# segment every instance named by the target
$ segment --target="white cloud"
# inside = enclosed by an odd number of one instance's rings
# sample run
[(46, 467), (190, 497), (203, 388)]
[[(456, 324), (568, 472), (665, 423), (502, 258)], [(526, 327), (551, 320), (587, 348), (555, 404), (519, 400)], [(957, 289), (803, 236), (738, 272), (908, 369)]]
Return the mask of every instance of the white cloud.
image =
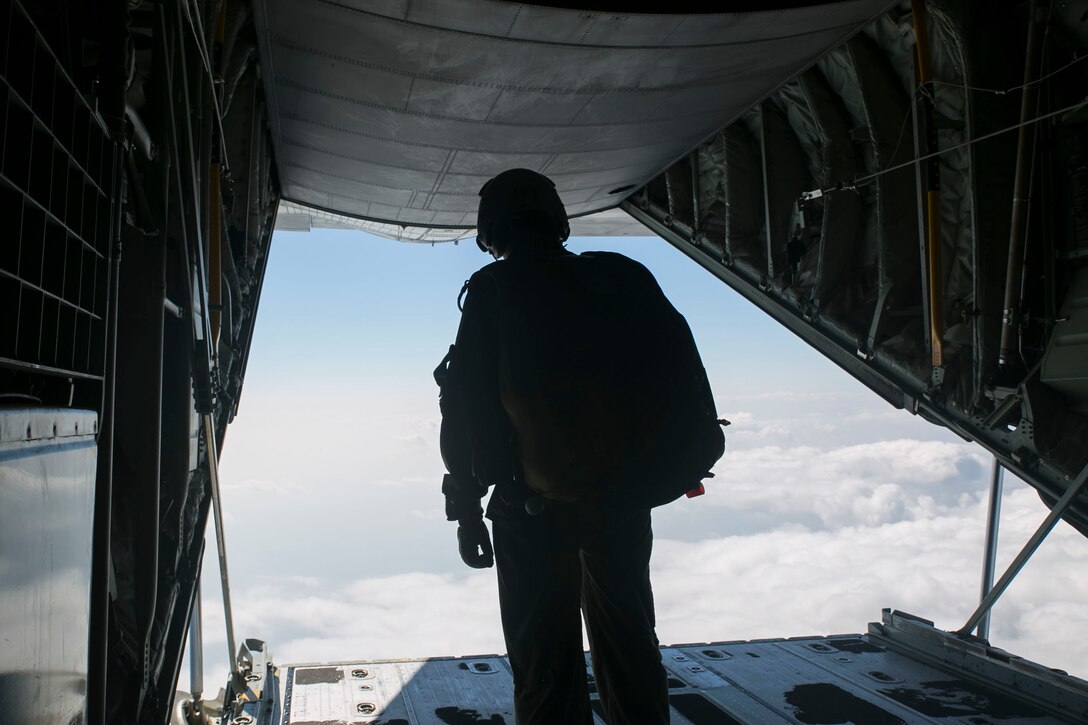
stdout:
[(755, 393), (736, 395), (721, 395), (722, 399), (727, 399), (731, 401), (774, 401), (797, 402), (830, 401), (849, 399), (857, 399), (863, 396), (858, 393), (851, 393), (840, 391), (786, 391), (764, 391)]
[[(726, 431), (728, 448), (704, 497), (678, 502), (655, 513), (657, 540), (653, 568), (661, 640), (674, 642), (790, 636), (862, 631), (889, 605), (936, 621), (939, 627), (958, 628), (974, 608), (978, 595), (989, 458), (984, 451), (868, 396), (764, 394), (720, 399), (743, 404), (721, 414), (734, 422)], [(224, 496), (228, 514), (238, 635), (266, 638), (277, 662), (421, 657), (503, 651), (493, 572), (468, 571), (457, 562), (452, 526), (443, 520), (434, 398), (355, 390), (323, 402), (342, 412), (322, 418), (301, 412), (312, 400), (279, 400), (265, 411), (249, 410), (251, 428), (234, 425), (224, 459)], [(1088, 578), (1076, 576), (1074, 567), (1088, 555), (1088, 541), (1062, 524), (996, 607), (991, 638), (1011, 652), (1085, 676), (1088, 665)], [(1007, 562), (1046, 513), (1033, 491), (1010, 481), (1003, 514), (1002, 562)], [(222, 638), (213, 558), (209, 557), (205, 593), (210, 683), (222, 681)], [(274, 566), (262, 571), (251, 563), (270, 559)]]
[[(235, 593), (234, 616), (236, 630), (266, 639), (278, 663), (440, 656), (504, 652), (494, 570), (476, 571), (454, 574), (405, 573), (391, 576), (334, 582), (293, 578), (285, 581), (266, 579), (263, 583)], [(205, 617), (212, 622), (222, 621), (222, 607), (218, 600), (205, 594)], [(213, 646), (226, 640), (218, 631), (205, 639)]]
[(714, 469), (715, 477), (708, 487), (707, 504), (740, 512), (773, 512), (782, 524), (815, 518), (825, 528), (858, 525), (873, 525), (930, 516), (943, 510), (972, 504), (986, 485), (986, 457), (976, 448), (965, 444), (904, 439), (851, 445), (829, 449), (813, 446), (765, 446), (731, 449)]
[[(659, 633), (663, 641), (704, 641), (865, 631), (865, 623), (878, 620), (882, 607), (893, 607), (934, 620), (939, 628), (958, 629), (978, 604), (985, 515), (983, 502), (936, 517), (827, 531), (781, 531), (696, 542), (657, 541), (653, 580), (659, 615)], [(1088, 673), (1088, 644), (1082, 635), (1088, 625), (1088, 580), (1072, 568), (1088, 554), (1088, 542), (1064, 523), (1054, 532), (994, 609), (990, 640), (1009, 651), (1083, 676)], [(1005, 496), (999, 567), (1007, 564), (1047, 513), (1032, 490), (1020, 485)]]
[(296, 481), (288, 478), (274, 479), (265, 479), (247, 478), (239, 481), (231, 481), (222, 485), (230, 487), (232, 493), (283, 495), (294, 495), (305, 493), (306, 489)]
[[(977, 605), (985, 515), (985, 502), (977, 501), (933, 517), (815, 531), (798, 528), (688, 542), (657, 539), (652, 568), (660, 640), (667, 643), (862, 632), (888, 606), (932, 619), (942, 629), (957, 629)], [(279, 663), (503, 653), (494, 571), (461, 570), (451, 574), (410, 573), (384, 577), (341, 580), (265, 577), (257, 584), (235, 592), (237, 631), (265, 638)], [(1088, 554), (1088, 541), (1064, 524), (1056, 530), (995, 609), (991, 633), (993, 644), (1025, 657), (1084, 676), (1088, 659), (1088, 641), (1081, 635), (1088, 626), (1088, 580), (1071, 569)], [(1016, 484), (1005, 496), (999, 567), (1006, 564), (1046, 514), (1033, 490)], [(205, 588), (206, 616), (214, 622), (220, 610), (211, 586)], [(217, 654), (223, 637), (208, 638)]]
[[(662, 642), (861, 632), (889, 605), (958, 629), (974, 607), (978, 596), (989, 457), (979, 448), (886, 403), (862, 388), (830, 389), (846, 377), (801, 343), (760, 348), (762, 333), (720, 346), (721, 334), (699, 329), (690, 314), (722, 415), (734, 422), (726, 431), (728, 451), (704, 497), (678, 502), (655, 512), (654, 584)], [(452, 526), (443, 520), (436, 389), (424, 369), (405, 372), (403, 355), (376, 369), (371, 358), (351, 362), (348, 376), (334, 366), (339, 350), (312, 348), (305, 356), (321, 366), (319, 375), (266, 381), (254, 364), (236, 422), (229, 429), (222, 465), (238, 637), (265, 638), (277, 662), (399, 658), (503, 651), (493, 571), (468, 571), (457, 559)], [(1085, 676), (1088, 670), (1088, 577), (1078, 576), (1088, 555), (1088, 540), (1061, 524), (994, 610), (992, 641), (1015, 653)], [(1046, 513), (1033, 491), (1011, 482), (1004, 502), (1000, 571)], [(214, 555), (208, 555), (204, 585), (207, 682), (212, 692), (226, 679), (224, 638)], [(727, 317), (716, 308), (710, 318), (716, 327)], [(775, 390), (785, 382), (807, 390)]]

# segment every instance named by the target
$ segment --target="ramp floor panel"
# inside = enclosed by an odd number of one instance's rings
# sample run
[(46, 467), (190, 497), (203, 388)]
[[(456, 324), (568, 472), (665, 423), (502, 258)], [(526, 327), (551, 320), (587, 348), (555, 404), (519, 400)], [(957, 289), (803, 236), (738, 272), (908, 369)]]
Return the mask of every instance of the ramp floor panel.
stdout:
[[(1059, 717), (996, 685), (989, 687), (893, 649), (882, 638), (865, 635), (839, 635), (826, 637), (682, 645), (662, 648), (663, 663), (668, 672), (672, 722), (678, 725), (732, 725), (743, 723), (865, 724), (946, 723), (981, 725), (1004, 723), (1056, 723), (1077, 721), (1075, 716)], [(278, 725), (510, 725), (514, 724), (511, 670), (505, 656), (487, 656), (284, 666), (277, 670), (282, 706)], [(596, 724), (606, 725), (588, 661), (587, 669)]]

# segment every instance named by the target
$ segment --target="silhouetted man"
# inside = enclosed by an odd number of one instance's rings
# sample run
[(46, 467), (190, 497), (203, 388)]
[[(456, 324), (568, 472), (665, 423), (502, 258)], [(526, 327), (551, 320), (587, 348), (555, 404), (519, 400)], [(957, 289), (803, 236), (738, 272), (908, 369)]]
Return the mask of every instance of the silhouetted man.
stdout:
[[(466, 282), (462, 319), (454, 346), (435, 374), (442, 389), (441, 451), (449, 473), (443, 481), (447, 518), (458, 522), (459, 553), (469, 566), (482, 569), (497, 561), (501, 617), (514, 678), (516, 719), (522, 724), (592, 723), (579, 609), (586, 620), (596, 688), (609, 723), (666, 723), (669, 719), (667, 685), (657, 640), (649, 568), (652, 540), (650, 508), (696, 488), (725, 447), (706, 377), (686, 323), (668, 302), (648, 270), (622, 255), (598, 252), (575, 255), (562, 247), (570, 232), (565, 210), (550, 179), (529, 170), (513, 169), (496, 176), (481, 189), (477, 244), (497, 259)], [(493, 523), (494, 551), (483, 518), (481, 499), (494, 486), (486, 513)]]

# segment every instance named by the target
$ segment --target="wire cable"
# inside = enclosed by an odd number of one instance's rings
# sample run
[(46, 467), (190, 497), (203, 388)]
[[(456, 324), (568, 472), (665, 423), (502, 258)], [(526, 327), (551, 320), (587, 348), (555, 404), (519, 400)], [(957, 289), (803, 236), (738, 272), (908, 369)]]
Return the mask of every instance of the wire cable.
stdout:
[[(960, 89), (967, 91), (992, 94), (1002, 96), (1042, 83), (1059, 74), (1087, 58), (1088, 54), (1077, 57), (1059, 68), (1033, 81), (1008, 88), (1003, 90), (973, 86), (961, 83), (931, 79), (929, 84)], [(902, 121), (892, 153), (888, 156), (889, 160), (894, 159), (901, 146), (907, 124), (911, 116), (911, 112), (909, 109)], [(923, 84), (919, 84), (914, 90), (907, 105), (912, 107), (920, 95), (928, 97), (931, 103), (936, 104), (936, 99), (931, 91)], [(1050, 39), (1048, 34), (1044, 44)]]
[(816, 189), (802, 193), (802, 199), (807, 200), (815, 199), (834, 191), (849, 190), (856, 191), (858, 187), (873, 183), (878, 178), (890, 173), (962, 148), (968, 147), (1011, 131), (1057, 116), (1079, 110), (1088, 104), (1088, 95), (1081, 100), (1075, 103), (1047, 113), (1039, 115), (1034, 118), (1006, 127), (952, 146), (899, 163), (877, 172), (860, 177), (856, 177), (848, 182), (840, 182), (829, 187)]
[(1011, 87), (1004, 90), (978, 87), (936, 80), (931, 82), (941, 85), (957, 87), (976, 92), (985, 93), (990, 93), (996, 95), (1005, 95), (1042, 83), (1078, 63), (1088, 57), (1088, 53), (1075, 58), (1070, 62), (1046, 75), (1039, 78), (1034, 81)]

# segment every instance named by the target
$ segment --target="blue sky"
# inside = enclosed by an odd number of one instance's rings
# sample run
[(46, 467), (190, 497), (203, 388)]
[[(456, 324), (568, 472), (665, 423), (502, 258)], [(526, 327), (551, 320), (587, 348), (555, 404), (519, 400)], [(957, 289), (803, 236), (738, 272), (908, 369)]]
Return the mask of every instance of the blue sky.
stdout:
[[(221, 464), (237, 636), (265, 638), (278, 662), (417, 657), (503, 651), (492, 570), (472, 572), (457, 557), (453, 526), (441, 514), (437, 390), (430, 374), (454, 338), (459, 318), (455, 300), (464, 280), (489, 260), (470, 239), (457, 245), (406, 245), (349, 230), (275, 234), (239, 414), (228, 431)], [(985, 451), (886, 403), (660, 239), (572, 240), (568, 248), (620, 250), (649, 267), (675, 306), (686, 316), (700, 346), (720, 414), (735, 421), (706, 496), (654, 510), (655, 551), (652, 569), (662, 642), (705, 641), (862, 631), (888, 605), (932, 619), (941, 627), (958, 628), (977, 602), (989, 464)], [(1088, 541), (1062, 524), (995, 609), (993, 643), (1049, 665), (1088, 674), (1088, 579), (1069, 575), (1088, 553)], [(1032, 490), (1011, 480), (1005, 494), (1001, 561), (1006, 563), (1046, 513)], [(205, 560), (206, 682), (212, 692), (225, 675), (216, 561), (212, 552)]]
[[(412, 384), (437, 363), (455, 334), (459, 316), (455, 301), (462, 282), (491, 258), (479, 251), (471, 239), (458, 244), (423, 245), (400, 243), (352, 231), (316, 230), (311, 233), (279, 233), (274, 244), (252, 354), (255, 362), (247, 375), (247, 389), (258, 379), (273, 385), (285, 384), (295, 376), (320, 369), (321, 374), (363, 372)], [(647, 238), (575, 239), (568, 245), (571, 250), (606, 249), (623, 252), (649, 266), (676, 307), (684, 313), (695, 331), (708, 368), (714, 368), (731, 388), (792, 385), (789, 379), (799, 365), (818, 377), (793, 386), (849, 389), (852, 383), (821, 357), (773, 323), (726, 286), (693, 265), (685, 256), (659, 239)]]

